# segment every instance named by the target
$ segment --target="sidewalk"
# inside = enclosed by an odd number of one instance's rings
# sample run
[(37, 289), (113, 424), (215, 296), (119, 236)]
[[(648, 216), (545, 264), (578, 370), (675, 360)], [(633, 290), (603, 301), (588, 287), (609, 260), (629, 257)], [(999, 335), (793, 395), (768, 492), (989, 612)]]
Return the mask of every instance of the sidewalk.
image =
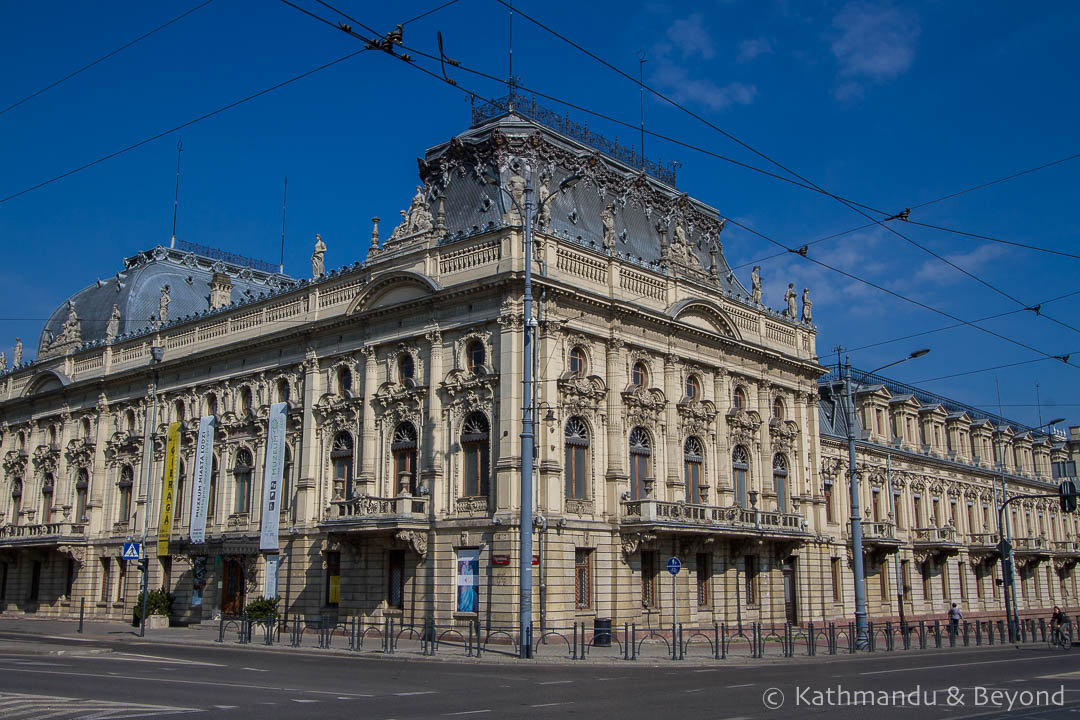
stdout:
[[(48, 653), (73, 652), (70, 642), (117, 642), (139, 646), (225, 646), (272, 652), (336, 654), (358, 657), (384, 656), (399, 660), (483, 663), (518, 662), (516, 646), (509, 635), (494, 630), (482, 645), (455, 631), (441, 631), (434, 644), (422, 642), (418, 633), (410, 628), (395, 629), (393, 647), (389, 651), (380, 627), (371, 625), (353, 635), (346, 628), (338, 627), (335, 632), (320, 632), (319, 627), (304, 627), (293, 646), (293, 622), (272, 637), (272, 644), (267, 646), (265, 625), (253, 624), (249, 643), (236, 622), (216, 623), (150, 630), (140, 639), (137, 627), (121, 622), (87, 622), (81, 635), (76, 621), (48, 619), (0, 618), (0, 634), (20, 634), (19, 645), (25, 651), (27, 639)], [(669, 638), (638, 630), (633, 648), (627, 645), (622, 629), (612, 633), (611, 647), (592, 647), (590, 637), (583, 640), (550, 631), (535, 646), (533, 662), (549, 664), (604, 663), (613, 664), (638, 662), (648, 664), (676, 662), (683, 665), (707, 666), (835, 662), (872, 656), (943, 655), (959, 652), (990, 652), (1023, 648), (1046, 649), (1046, 642), (1030, 640), (1022, 645), (1000, 643), (975, 645), (973, 637), (966, 648), (959, 637), (954, 648), (945, 637), (940, 649), (932, 639), (922, 651), (915, 642), (908, 651), (898, 643), (893, 651), (851, 653), (841, 646), (833, 656), (819, 640), (814, 657), (809, 655), (805, 637), (794, 643), (792, 656), (785, 658), (781, 642), (766, 638), (762, 658), (752, 657), (749, 637), (725, 641), (726, 658), (716, 659), (712, 639), (700, 634), (683, 639), (681, 658), (674, 662)], [(633, 661), (624, 658), (636, 655)]]

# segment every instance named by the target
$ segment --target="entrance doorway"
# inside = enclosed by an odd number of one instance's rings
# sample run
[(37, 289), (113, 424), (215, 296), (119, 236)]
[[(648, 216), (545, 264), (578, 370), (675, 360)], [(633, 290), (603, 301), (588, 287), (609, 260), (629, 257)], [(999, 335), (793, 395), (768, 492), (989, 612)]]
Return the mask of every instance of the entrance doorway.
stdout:
[(789, 557), (783, 564), (782, 570), (783, 580), (786, 621), (793, 625), (798, 624), (797, 604), (796, 561), (796, 557)]
[(238, 616), (242, 614), (244, 608), (245, 576), (243, 564), (238, 558), (226, 558), (223, 564), (223, 579), (221, 605), (223, 614), (227, 616)]

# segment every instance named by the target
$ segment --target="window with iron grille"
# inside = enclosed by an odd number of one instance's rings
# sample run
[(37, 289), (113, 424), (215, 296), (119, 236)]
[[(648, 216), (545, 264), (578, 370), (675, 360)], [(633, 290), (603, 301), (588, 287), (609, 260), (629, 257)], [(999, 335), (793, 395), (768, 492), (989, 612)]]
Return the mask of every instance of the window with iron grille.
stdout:
[(643, 608), (650, 609), (655, 609), (659, 607), (656, 584), (657, 568), (657, 560), (655, 551), (641, 551), (641, 600)]
[(832, 597), (834, 602), (840, 602), (842, 598), (841, 569), (841, 558), (835, 557), (830, 560), (831, 575)]
[(712, 556), (707, 553), (698, 553), (696, 559), (697, 605), (701, 608), (707, 608), (711, 606), (711, 587), (712, 565)]
[(744, 556), (744, 563), (745, 570), (744, 577), (744, 583), (745, 603), (749, 606), (757, 605), (758, 601), (757, 582), (758, 569), (757, 558), (753, 556)]
[(575, 550), (575, 605), (577, 609), (592, 609), (592, 549), (579, 549)]
[(396, 609), (402, 609), (405, 595), (404, 580), (404, 551), (400, 550), (389, 551), (388, 558), (388, 607)]

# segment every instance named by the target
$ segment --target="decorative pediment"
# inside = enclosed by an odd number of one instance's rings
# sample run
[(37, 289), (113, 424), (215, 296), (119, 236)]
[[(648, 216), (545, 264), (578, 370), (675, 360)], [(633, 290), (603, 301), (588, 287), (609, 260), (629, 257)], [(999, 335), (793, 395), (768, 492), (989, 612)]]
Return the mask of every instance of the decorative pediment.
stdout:
[(440, 389), (446, 399), (446, 404), (455, 419), (459, 419), (472, 412), (478, 410), (491, 409), (495, 395), (494, 389), (498, 382), (498, 376), (485, 374), (479, 374), (464, 370), (452, 370), (440, 385)]
[(5, 454), (2, 465), (5, 472), (8, 476), (14, 477), (23, 475), (25, 471), (27, 461), (27, 457), (24, 453), (17, 450), (10, 450)]
[(736, 442), (753, 442), (762, 422), (760, 415), (756, 410), (733, 409), (725, 416), (732, 440)]
[(708, 400), (702, 401), (693, 400), (677, 403), (677, 410), (686, 432), (692, 434), (702, 434), (713, 425), (716, 415), (715, 404)]
[(650, 425), (658, 421), (660, 415), (666, 404), (666, 398), (662, 390), (655, 388), (634, 387), (622, 392), (623, 404), (626, 410), (627, 425)]
[(59, 456), (59, 452), (56, 448), (46, 445), (41, 445), (36, 448), (32, 457), (33, 464), (38, 473), (55, 473), (58, 464)]
[(87, 467), (92, 465), (95, 446), (83, 438), (75, 438), (69, 442), (65, 452), (69, 465), (77, 467)]
[(570, 414), (586, 410), (596, 410), (607, 395), (607, 388), (602, 378), (594, 375), (586, 377), (563, 377), (558, 380), (558, 387), (560, 395), (560, 406)]
[(769, 427), (770, 436), (774, 447), (789, 449), (793, 446), (795, 440), (798, 436), (800, 431), (799, 425), (795, 421), (789, 420), (783, 420), (775, 417), (770, 420)]

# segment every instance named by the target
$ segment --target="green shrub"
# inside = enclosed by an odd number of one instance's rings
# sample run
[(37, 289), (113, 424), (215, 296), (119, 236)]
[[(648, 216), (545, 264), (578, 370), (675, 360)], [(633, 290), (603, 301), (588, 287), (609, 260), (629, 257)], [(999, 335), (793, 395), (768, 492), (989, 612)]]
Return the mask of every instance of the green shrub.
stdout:
[(279, 596), (272, 598), (258, 598), (247, 604), (244, 610), (245, 614), (251, 619), (262, 619), (276, 616), (278, 613), (277, 606), (280, 600)]
[[(147, 614), (150, 616), (156, 615), (168, 617), (171, 613), (172, 604), (174, 599), (164, 588), (156, 590), (150, 590), (147, 597)], [(141, 620), (142, 615), (143, 595), (141, 591), (136, 600), (134, 611), (136, 620)]]

